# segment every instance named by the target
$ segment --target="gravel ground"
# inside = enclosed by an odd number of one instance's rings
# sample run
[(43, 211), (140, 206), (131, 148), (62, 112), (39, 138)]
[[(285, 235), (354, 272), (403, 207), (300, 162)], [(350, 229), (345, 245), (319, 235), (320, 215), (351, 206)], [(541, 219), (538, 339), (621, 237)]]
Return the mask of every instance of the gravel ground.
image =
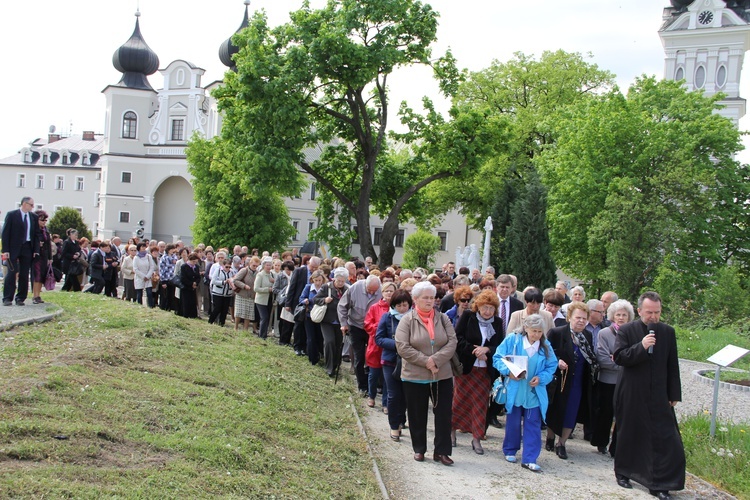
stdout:
[[(364, 399), (356, 403), (386, 487), (391, 499), (409, 499), (429, 496), (456, 499), (497, 498), (516, 498), (521, 499), (546, 498), (587, 499), (598, 497), (617, 499), (652, 498), (646, 489), (635, 483), (632, 490), (621, 489), (615, 482), (613, 470), (613, 459), (600, 454), (587, 442), (582, 440), (581, 429), (576, 433), (580, 439), (568, 440), (567, 448), (569, 460), (561, 460), (553, 453), (542, 450), (538, 463), (544, 471), (537, 474), (505, 461), (502, 455), (502, 441), (505, 430), (489, 427), (487, 440), (482, 443), (486, 454), (479, 456), (472, 451), (470, 434), (458, 434), (458, 445), (453, 451), (454, 466), (447, 467), (433, 461), (429, 448), (424, 463), (413, 461), (408, 429), (405, 430), (400, 442), (393, 442), (389, 437), (387, 418), (382, 412), (379, 398), (375, 408), (367, 408)], [(701, 383), (693, 378), (693, 371), (712, 366), (707, 364), (680, 360), (682, 382), (683, 402), (676, 407), (680, 417), (710, 410), (713, 392), (711, 385)], [(721, 420), (746, 421), (750, 408), (750, 393), (721, 389), (718, 413)], [(672, 493), (678, 499), (734, 498), (693, 476), (688, 475), (686, 490)], [(432, 426), (428, 431), (428, 443), (432, 438)]]

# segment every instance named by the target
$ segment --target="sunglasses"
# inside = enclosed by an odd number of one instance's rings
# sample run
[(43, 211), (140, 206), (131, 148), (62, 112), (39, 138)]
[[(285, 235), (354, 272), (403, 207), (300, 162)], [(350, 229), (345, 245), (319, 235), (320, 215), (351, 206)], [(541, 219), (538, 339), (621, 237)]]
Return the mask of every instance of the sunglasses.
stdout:
[(469, 303), (470, 301), (470, 299), (466, 298), (464, 299), (460, 299), (459, 302), (464, 303)]

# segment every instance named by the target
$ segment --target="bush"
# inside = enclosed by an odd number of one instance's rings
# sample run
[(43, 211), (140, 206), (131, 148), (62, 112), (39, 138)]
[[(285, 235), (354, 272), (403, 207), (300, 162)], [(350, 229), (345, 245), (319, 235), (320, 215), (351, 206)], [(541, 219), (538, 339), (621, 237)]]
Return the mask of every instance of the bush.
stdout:
[(47, 230), (52, 234), (59, 234), (64, 240), (66, 237), (66, 231), (70, 228), (75, 228), (78, 232), (79, 238), (85, 237), (91, 241), (92, 235), (80, 212), (76, 209), (71, 207), (60, 207), (50, 218), (47, 225)]
[(440, 249), (441, 241), (439, 237), (431, 234), (427, 231), (421, 229), (416, 232), (405, 239), (404, 246), (404, 256), (403, 265), (404, 267), (413, 269), (417, 267), (421, 267), (429, 269), (434, 267), (436, 256)]

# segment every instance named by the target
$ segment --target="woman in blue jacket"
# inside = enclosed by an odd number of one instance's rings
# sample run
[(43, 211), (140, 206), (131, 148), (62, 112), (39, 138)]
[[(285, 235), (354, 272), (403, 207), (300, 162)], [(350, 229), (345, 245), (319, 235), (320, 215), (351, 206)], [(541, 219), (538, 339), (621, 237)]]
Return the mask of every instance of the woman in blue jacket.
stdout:
[[(497, 349), (493, 359), (493, 365), (506, 379), (507, 392), (506, 411), (506, 430), (503, 445), (503, 452), (507, 461), (513, 463), (517, 461), (516, 454), (521, 447), (521, 440), (523, 440), (522, 467), (540, 473), (541, 467), (535, 463), (541, 451), (541, 425), (546, 415), (548, 404), (546, 385), (552, 381), (557, 365), (557, 358), (544, 337), (544, 320), (538, 313), (525, 317), (523, 324), (523, 330), (519, 333), (509, 334)], [(527, 372), (519, 378), (512, 375), (503, 358), (509, 355), (528, 357)], [(523, 433), (521, 423), (523, 417)]]
[(391, 440), (400, 441), (401, 431), (406, 422), (405, 407), (405, 402), (400, 374), (401, 364), (394, 340), (396, 329), (402, 316), (411, 309), (413, 302), (410, 294), (403, 290), (397, 290), (390, 299), (390, 311), (382, 315), (375, 334), (375, 343), (382, 348), (381, 360), (384, 380), (387, 391), (386, 408), (387, 406)]

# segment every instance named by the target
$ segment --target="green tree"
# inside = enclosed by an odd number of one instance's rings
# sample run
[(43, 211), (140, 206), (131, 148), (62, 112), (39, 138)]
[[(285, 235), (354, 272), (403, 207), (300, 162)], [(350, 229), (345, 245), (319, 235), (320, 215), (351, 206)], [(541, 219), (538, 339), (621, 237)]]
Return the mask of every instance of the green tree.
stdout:
[(419, 228), (419, 230), (405, 238), (404, 245), (404, 257), (403, 266), (412, 269), (419, 267), (430, 269), (434, 267), (437, 254), (440, 250), (441, 241), (439, 237)]
[(254, 189), (236, 166), (236, 157), (228, 145), (216, 138), (208, 140), (195, 137), (187, 151), (190, 172), (194, 179), (194, 196), (197, 202), (194, 224), (192, 228), (194, 239), (217, 247), (234, 245), (240, 243), (251, 247), (267, 249), (280, 249), (285, 247), (294, 234), (283, 199), (271, 189), (265, 192)]
[(71, 228), (77, 229), (79, 238), (85, 237), (91, 241), (92, 235), (80, 212), (76, 209), (72, 207), (59, 207), (50, 218), (47, 224), (47, 229), (50, 234), (59, 234), (64, 240), (66, 237), (66, 231)]
[(517, 278), (519, 282), (528, 285), (533, 285), (541, 289), (554, 286), (556, 278), (556, 267), (551, 256), (551, 249), (546, 218), (546, 190), (537, 175), (530, 175), (529, 179), (521, 196), (512, 206), (512, 217), (507, 232), (508, 268)]
[(455, 113), (446, 121), (425, 101), (426, 115), (417, 115), (405, 105), (400, 112), (410, 131), (398, 138), (413, 146), (408, 162), (388, 155), (388, 122), (392, 113), (388, 98), (388, 78), (395, 68), (413, 65), (431, 65), (445, 95), (454, 93), (460, 76), (450, 53), (436, 60), (430, 51), (436, 36), (438, 14), (429, 6), (414, 0), (329, 0), (324, 8), (312, 9), (307, 1), (301, 9), (291, 13), (290, 23), (270, 29), (264, 12), (256, 13), (248, 28), (233, 38), (240, 50), (236, 58), (237, 73), (227, 72), (223, 86), (214, 93), (225, 116), (222, 137), (237, 159), (234, 164), (254, 190), (272, 190), (285, 197), (298, 194), (303, 182), (299, 170), (313, 177), (325, 206), (319, 214), (322, 228), (316, 233), (329, 237), (351, 221), (329, 216), (339, 210), (355, 217), (362, 254), (378, 260), (372, 243), (370, 223), (371, 206), (383, 219), (380, 264), (390, 264), (395, 249), (393, 243), (399, 224), (424, 208), (411, 200), (426, 186), (441, 178), (467, 175), (477, 165), (484, 142), (475, 139), (488, 125), (479, 112)]
[(739, 133), (730, 121), (714, 113), (721, 95), (708, 98), (700, 92), (688, 92), (679, 83), (643, 77), (636, 80), (625, 96), (616, 89), (603, 96), (573, 104), (548, 124), (555, 136), (555, 146), (545, 151), (537, 160), (548, 189), (550, 236), (556, 263), (568, 273), (606, 288), (613, 288), (624, 298), (633, 299), (645, 288), (653, 286), (661, 268), (679, 269), (680, 275), (665, 277), (675, 288), (677, 276), (686, 295), (707, 286), (716, 267), (741, 254), (747, 246), (739, 235), (749, 219), (746, 200), (750, 198), (750, 181), (747, 167), (736, 162), (733, 156), (740, 148)]

